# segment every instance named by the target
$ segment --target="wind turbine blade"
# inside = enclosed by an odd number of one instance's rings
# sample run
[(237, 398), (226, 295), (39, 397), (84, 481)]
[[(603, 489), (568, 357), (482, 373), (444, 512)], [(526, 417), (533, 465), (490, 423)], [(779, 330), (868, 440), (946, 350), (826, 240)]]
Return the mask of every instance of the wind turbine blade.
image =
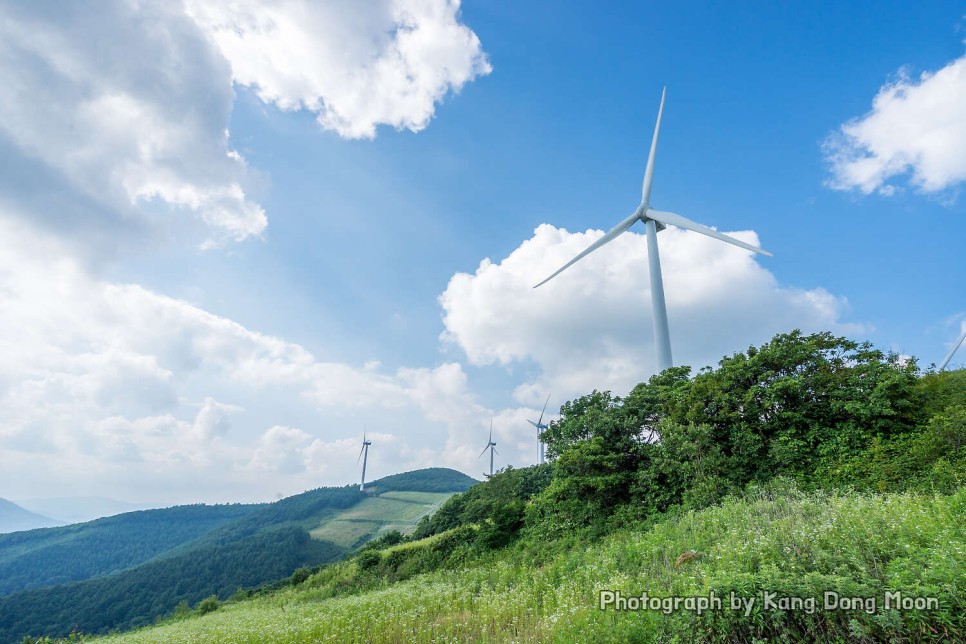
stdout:
[(718, 232), (710, 228), (692, 221), (682, 216), (672, 213), (659, 211), (648, 209), (645, 214), (645, 217), (667, 225), (671, 225), (700, 233), (705, 235), (737, 246), (745, 249), (768, 256), (772, 256), (772, 253), (724, 234)]
[(953, 346), (942, 362), (939, 368), (939, 371), (943, 371), (951, 359), (958, 349), (966, 339), (966, 332), (965, 330), (958, 340)]
[(549, 393), (543, 409), (541, 413), (540, 417), (536, 425), (539, 428), (542, 423), (542, 419), (545, 412), (548, 404), (549, 402), (550, 395)]
[(662, 97), (651, 145), (642, 186), (642, 204), (645, 208), (649, 206), (649, 200), (650, 196), (654, 170), (654, 164), (658, 139), (666, 93), (666, 85), (662, 92)]
[(357, 465), (360, 460), (361, 460), (362, 454), (365, 448), (364, 444), (363, 446), (360, 450), (359, 456), (357, 458)]
[(587, 255), (613, 240), (640, 219), (640, 210), (628, 217), (591, 245), (547, 278), (534, 286), (533, 288), (537, 288), (546, 283)]
[(487, 445), (478, 457), (478, 459), (482, 457), (490, 446), (491, 445)]
[(497, 455), (501, 454), (496, 449), (494, 446), (493, 450)]
[(540, 425), (538, 423), (528, 419), (527, 422), (528, 422), (532, 425), (538, 429), (540, 429)]

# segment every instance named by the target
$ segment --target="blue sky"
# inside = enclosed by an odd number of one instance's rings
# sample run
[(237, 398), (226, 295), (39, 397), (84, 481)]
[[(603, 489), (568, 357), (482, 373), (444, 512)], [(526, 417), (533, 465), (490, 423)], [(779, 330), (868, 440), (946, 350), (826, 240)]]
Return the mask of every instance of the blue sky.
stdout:
[(960, 3), (835, 3), (823, 8), (709, 3), (643, 4), (448, 2), (334, 2), (132, 3), (116, 0), (95, 17), (74, 9), (0, 3), (0, 65), (10, 82), (0, 106), (0, 312), (0, 344), (8, 357), (0, 376), (0, 496), (11, 498), (97, 494), (143, 503), (255, 500), (353, 480), (363, 426), (373, 435), (371, 476), (443, 464), (477, 475), (491, 417), (503, 464), (528, 465), (538, 452), (527, 418), (536, 416), (548, 392), (553, 406), (595, 388), (623, 392), (655, 372), (643, 226), (599, 251), (536, 292), (529, 288), (634, 210), (662, 88), (668, 88), (651, 204), (762, 245), (775, 257), (761, 257), (672, 228), (659, 235), (676, 363), (700, 367), (790, 329), (828, 330), (919, 358), (923, 366), (940, 360), (965, 323), (961, 189), (966, 175), (966, 21)]

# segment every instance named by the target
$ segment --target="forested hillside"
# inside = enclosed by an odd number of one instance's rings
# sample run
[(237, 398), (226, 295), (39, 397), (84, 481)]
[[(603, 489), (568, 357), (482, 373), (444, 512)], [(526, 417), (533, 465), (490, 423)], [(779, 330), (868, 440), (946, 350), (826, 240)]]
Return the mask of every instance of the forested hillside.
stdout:
[[(148, 624), (185, 602), (193, 604), (211, 595), (224, 599), (242, 589), (252, 589), (291, 575), (300, 568), (338, 560), (351, 550), (347, 545), (310, 537), (310, 530), (371, 498), (377, 489), (406, 490), (406, 485), (421, 489), (464, 491), (474, 480), (452, 470), (435, 469), (404, 474), (373, 482), (371, 491), (361, 493), (356, 485), (316, 489), (269, 504), (253, 506), (195, 506), (131, 513), (65, 528), (8, 535), (9, 568), (30, 564), (47, 575), (47, 556), (66, 564), (68, 569), (90, 571), (98, 567), (119, 566), (126, 560), (138, 563), (109, 574), (94, 576), (82, 581), (18, 592), (0, 599), (0, 642), (17, 641), (27, 634), (65, 636), (76, 628), (88, 634)], [(72, 567), (69, 560), (75, 556), (88, 564)]]
[[(966, 371), (922, 373), (913, 361), (829, 334), (806, 335), (795, 332), (723, 359), (717, 368), (692, 375), (687, 368), (670, 369), (635, 387), (625, 398), (597, 391), (562, 405), (561, 417), (543, 435), (553, 462), (520, 470), (508, 469), (446, 502), (407, 539), (397, 534), (372, 542), (349, 561), (317, 568), (315, 574), (292, 578), (296, 586), (219, 607), (217, 602), (174, 616), (165, 624), (110, 641), (344, 641), (367, 642), (483, 640), (490, 641), (966, 641), (966, 490)], [(745, 608), (696, 611), (668, 600), (733, 595), (748, 603)], [(631, 612), (601, 605), (604, 591), (659, 600), (656, 607)], [(849, 607), (826, 607), (827, 593), (853, 600)], [(886, 604), (893, 593), (922, 600), (922, 604)], [(768, 605), (767, 597), (798, 599), (792, 608)]]
[(193, 505), (156, 510), (140, 511), (58, 528), (42, 529), (0, 535), (0, 596), (27, 589), (51, 586), (73, 581), (79, 581), (129, 568), (197, 538), (226, 523), (234, 521), (258, 509), (259, 505), (227, 505), (215, 506)]

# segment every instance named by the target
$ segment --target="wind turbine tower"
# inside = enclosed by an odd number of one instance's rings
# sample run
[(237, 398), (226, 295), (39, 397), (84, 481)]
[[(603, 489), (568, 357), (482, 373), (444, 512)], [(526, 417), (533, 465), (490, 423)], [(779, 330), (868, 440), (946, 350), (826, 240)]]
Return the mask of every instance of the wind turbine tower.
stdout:
[(533, 288), (541, 286), (587, 255), (613, 240), (639, 221), (645, 223), (647, 243), (655, 341), (656, 347), (658, 370), (662, 371), (673, 366), (667, 314), (657, 239), (657, 233), (670, 225), (700, 233), (754, 252), (771, 256), (769, 252), (726, 235), (673, 213), (660, 211), (651, 208), (650, 199), (658, 137), (666, 93), (666, 87), (663, 92), (643, 181), (641, 202), (633, 213), (554, 273)]
[(362, 445), (357, 463), (362, 459), (362, 470), (360, 487), (360, 491), (364, 491), (365, 487), (365, 479), (368, 451), (371, 441), (367, 440), (365, 432)]
[(539, 464), (545, 464), (545, 445), (541, 439), (540, 441), (540, 434), (548, 428), (548, 425), (543, 423), (542, 421), (550, 396), (549, 393), (543, 409), (540, 415), (539, 420), (535, 422), (528, 419), (528, 422), (534, 426), (537, 430), (539, 446)]
[(490, 467), (489, 476), (492, 477), (494, 472), (494, 455), (496, 444), (492, 439), (492, 419), (490, 425), (490, 430), (488, 442), (486, 446), (478, 458), (482, 458), (483, 454), (485, 454), (487, 450), (490, 450)]
[(966, 331), (964, 331), (959, 338), (957, 342), (955, 342), (948, 354), (944, 358), (939, 368), (940, 372), (944, 371), (945, 367), (947, 366), (951, 359), (958, 349), (966, 339)]

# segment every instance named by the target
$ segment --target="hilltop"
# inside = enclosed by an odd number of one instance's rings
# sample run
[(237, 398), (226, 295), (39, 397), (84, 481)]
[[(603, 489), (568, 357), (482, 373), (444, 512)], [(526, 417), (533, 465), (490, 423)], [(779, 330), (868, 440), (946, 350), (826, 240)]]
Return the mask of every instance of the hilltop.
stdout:
[(413, 532), (419, 520), (455, 493), (466, 490), (477, 481), (454, 470), (435, 468), (391, 476), (374, 482), (362, 493), (356, 485), (316, 489), (268, 504), (215, 506), (197, 505), (129, 513), (77, 525), (0, 536), (0, 592), (10, 594), (0, 599), (0, 642), (17, 640), (27, 634), (65, 636), (76, 626), (88, 634), (143, 625), (173, 610), (180, 602), (194, 603), (211, 594), (224, 599), (242, 589), (252, 589), (291, 575), (298, 568), (336, 561), (373, 538), (394, 531)]

